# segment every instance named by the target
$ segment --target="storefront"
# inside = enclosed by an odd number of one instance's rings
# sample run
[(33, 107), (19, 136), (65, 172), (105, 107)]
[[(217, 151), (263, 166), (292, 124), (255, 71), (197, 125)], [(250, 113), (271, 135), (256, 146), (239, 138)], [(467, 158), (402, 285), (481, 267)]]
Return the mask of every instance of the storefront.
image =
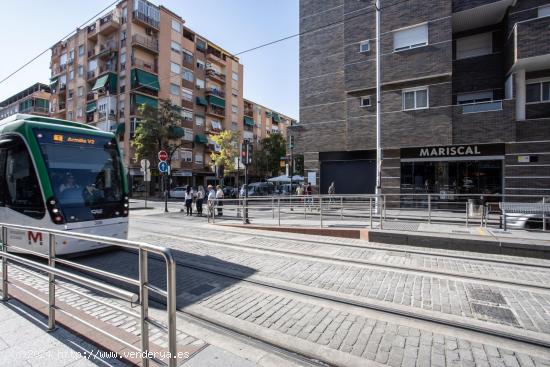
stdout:
[(460, 197), (457, 195), (492, 194), (503, 194), (503, 178), (505, 148), (504, 144), (474, 144), (472, 145), (435, 146), (430, 147), (402, 148), (400, 152), (401, 156), (401, 194), (438, 194), (434, 198), (444, 200), (455, 200), (459, 201), (466, 200), (467, 196)]

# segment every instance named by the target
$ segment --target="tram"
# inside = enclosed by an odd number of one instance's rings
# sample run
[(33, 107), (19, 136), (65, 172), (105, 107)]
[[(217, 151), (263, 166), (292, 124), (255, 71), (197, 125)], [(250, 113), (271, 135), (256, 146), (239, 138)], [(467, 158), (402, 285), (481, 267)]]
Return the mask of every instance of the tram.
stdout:
[[(17, 114), (0, 121), (0, 222), (5, 223), (76, 232), (127, 239), (129, 201), (126, 176), (119, 148), (114, 135), (85, 124), (32, 115)], [(30, 251), (47, 254), (49, 250), (49, 237), (45, 232), (14, 229), (7, 229), (7, 243)], [(99, 243), (56, 236), (56, 254), (67, 254), (87, 251), (106, 246)]]

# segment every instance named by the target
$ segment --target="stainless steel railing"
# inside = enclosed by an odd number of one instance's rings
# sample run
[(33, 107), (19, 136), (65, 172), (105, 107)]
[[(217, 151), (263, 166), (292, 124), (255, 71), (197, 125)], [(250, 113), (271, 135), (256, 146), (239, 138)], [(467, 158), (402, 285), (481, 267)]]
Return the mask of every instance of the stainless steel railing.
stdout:
[[(137, 242), (87, 234), (19, 225), (0, 223), (2, 250), (0, 254), (2, 258), (2, 292), (0, 300), (5, 301), (9, 299), (9, 286), (13, 286), (47, 304), (48, 308), (48, 329), (53, 330), (56, 326), (56, 312), (60, 312), (79, 321), (89, 327), (139, 353), (141, 357), (143, 366), (149, 366), (150, 359), (161, 365), (173, 367), (177, 366), (176, 321), (176, 264), (170, 249), (145, 243)], [(95, 291), (100, 291), (122, 300), (132, 303), (139, 303), (140, 309), (139, 313), (127, 310), (93, 297), (94, 301), (117, 310), (133, 317), (140, 319), (141, 333), (141, 348), (136, 346), (111, 334), (57, 306), (56, 305), (56, 286), (68, 290), (87, 298), (92, 298), (83, 292), (79, 292), (56, 281), (56, 277), (65, 279)], [(56, 256), (56, 240), (59, 237), (85, 240), (123, 248), (137, 250), (139, 259), (139, 272), (138, 279), (128, 277), (106, 271), (100, 270), (65, 259)], [(48, 288), (48, 297), (47, 301), (29, 292), (15, 283), (9, 281), (8, 272), (10, 266), (37, 277), (41, 276), (29, 271), (30, 268), (47, 274)], [(30, 231), (47, 234), (49, 242), (47, 255), (9, 244), (8, 230)], [(166, 290), (162, 289), (149, 283), (148, 278), (148, 254), (156, 254), (163, 258), (166, 264)], [(165, 331), (168, 335), (168, 362), (155, 357), (150, 351), (149, 330), (150, 325)], [(167, 299), (167, 325), (149, 317), (149, 290)], [(134, 286), (139, 287), (139, 294), (93, 279), (89, 277), (58, 268), (57, 263), (83, 272), (107, 278)], [(47, 259), (47, 265), (11, 252), (10, 250), (41, 257)]]

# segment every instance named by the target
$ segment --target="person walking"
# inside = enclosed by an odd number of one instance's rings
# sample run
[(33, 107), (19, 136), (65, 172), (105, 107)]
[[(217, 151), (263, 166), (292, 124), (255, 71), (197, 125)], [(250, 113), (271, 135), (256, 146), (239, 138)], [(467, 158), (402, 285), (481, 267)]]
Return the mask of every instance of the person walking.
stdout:
[(310, 183), (309, 182), (306, 186), (305, 190), (306, 200), (306, 204), (309, 206), (313, 204), (313, 199), (312, 197), (313, 191), (312, 187)]
[(188, 216), (192, 216), (192, 212), (193, 194), (194, 194), (192, 189), (190, 185), (188, 185), (186, 189), (185, 195), (185, 199), (186, 215)]
[(207, 202), (208, 212), (208, 216), (213, 218), (215, 213), (214, 209), (216, 204), (216, 192), (211, 184), (207, 186), (208, 192)]
[(216, 198), (216, 202), (217, 206), (218, 216), (222, 216), (223, 214), (223, 202), (221, 201), (224, 197), (224, 195), (221, 185), (217, 185)]
[(204, 187), (201, 185), (199, 185), (198, 190), (196, 197), (196, 202), (197, 216), (202, 216), (203, 214), (203, 201), (205, 196)]
[(334, 182), (331, 182), (331, 184), (328, 189), (329, 201), (329, 203), (332, 203), (333, 201), (333, 197), (335, 194), (335, 186)]

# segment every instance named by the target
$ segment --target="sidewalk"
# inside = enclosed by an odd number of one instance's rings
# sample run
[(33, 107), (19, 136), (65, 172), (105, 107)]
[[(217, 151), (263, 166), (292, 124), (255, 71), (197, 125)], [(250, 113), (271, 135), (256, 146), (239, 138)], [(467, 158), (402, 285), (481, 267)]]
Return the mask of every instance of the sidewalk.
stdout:
[(33, 310), (14, 299), (10, 299), (7, 303), (0, 302), (0, 366), (50, 366), (54, 367), (73, 366), (128, 366), (124, 363), (114, 358), (102, 358), (102, 356), (109, 356), (109, 353), (101, 350), (64, 329), (59, 327), (51, 332), (47, 332), (47, 319), (39, 313)]

